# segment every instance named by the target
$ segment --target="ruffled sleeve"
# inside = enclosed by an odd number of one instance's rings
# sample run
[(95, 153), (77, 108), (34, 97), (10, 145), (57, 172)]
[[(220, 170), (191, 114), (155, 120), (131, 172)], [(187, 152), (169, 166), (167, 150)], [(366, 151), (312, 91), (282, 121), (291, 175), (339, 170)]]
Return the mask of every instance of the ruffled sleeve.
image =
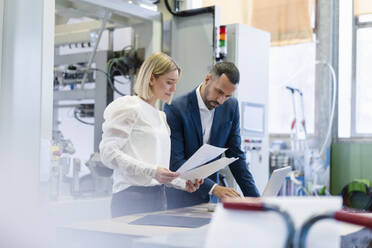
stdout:
[(118, 99), (111, 103), (106, 109), (104, 113), (104, 122), (102, 127), (103, 131), (102, 140), (100, 144), (100, 153), (103, 163), (108, 167), (112, 169), (118, 169), (126, 175), (136, 178), (137, 177), (141, 178), (148, 177), (154, 178), (156, 173), (156, 166), (147, 164), (147, 163), (134, 158), (123, 152), (123, 148), (127, 143), (133, 129), (139, 117), (140, 106), (133, 96), (126, 96)]

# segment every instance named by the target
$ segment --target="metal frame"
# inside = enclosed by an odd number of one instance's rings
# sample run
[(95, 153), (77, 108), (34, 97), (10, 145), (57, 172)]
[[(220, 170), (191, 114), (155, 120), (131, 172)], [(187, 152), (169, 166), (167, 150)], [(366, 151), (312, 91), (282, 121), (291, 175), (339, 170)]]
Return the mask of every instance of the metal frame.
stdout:
[[(86, 68), (91, 69), (91, 66), (96, 54), (102, 35), (102, 34), (105, 29), (105, 28), (108, 18), (110, 18), (111, 14), (111, 12), (107, 11), (105, 11), (105, 15), (103, 19), (102, 20), (100, 28), (98, 33), (98, 37), (96, 42), (95, 42), (93, 50), (89, 58), (88, 64)], [(81, 84), (81, 88), (84, 89), (84, 85), (87, 79), (88, 73), (88, 71), (87, 70), (84, 74)]]
[[(356, 129), (356, 119), (357, 103), (356, 105), (357, 97), (357, 53), (358, 49), (357, 40), (357, 34), (359, 29), (366, 28), (372, 28), (372, 22), (360, 22), (358, 17), (353, 14), (352, 25), (352, 70), (351, 75), (352, 73), (351, 80), (351, 105), (350, 122), (351, 120), (350, 127), (350, 137), (353, 138), (363, 137), (372, 138), (372, 133), (358, 133)], [(354, 13), (354, 5), (353, 3), (352, 13)]]
[[(162, 15), (160, 12), (151, 10), (120, 0), (56, 0), (56, 14), (65, 17), (74, 17), (79, 18), (83, 16), (95, 19), (102, 20), (105, 16), (107, 12), (111, 13), (110, 17), (106, 19), (110, 24), (114, 24), (115, 27), (132, 27), (141, 38), (137, 42), (135, 48), (144, 47), (146, 52), (145, 57), (149, 56), (152, 52), (161, 52), (162, 30)], [(108, 28), (113, 30), (113, 27)], [(84, 34), (80, 33), (81, 34), (84, 38)], [(80, 37), (78, 35), (75, 39)]]
[[(338, 75), (338, 57), (337, 53), (339, 45), (338, 36), (338, 14), (339, 2), (335, 0), (317, 0), (316, 5), (316, 42), (317, 40), (316, 49), (316, 61), (325, 61), (332, 65), (335, 71), (336, 79)], [(315, 67), (315, 115), (314, 136), (322, 141), (326, 138), (331, 109), (331, 101), (330, 97), (331, 87), (329, 84), (330, 78), (329, 71), (321, 67)], [(332, 138), (336, 138), (335, 129), (337, 129), (338, 112), (336, 107), (334, 116), (332, 130), (333, 128)], [(337, 103), (337, 95), (336, 93), (336, 105)]]
[(108, 21), (116, 23), (131, 25), (141, 23), (145, 21), (161, 21), (161, 15), (159, 12), (146, 9), (136, 5), (120, 0), (56, 0), (57, 14), (67, 16), (65, 15), (75, 16), (79, 17), (84, 16), (90, 17), (96, 19), (102, 19), (105, 15), (105, 10), (112, 11), (113, 14)]
[(1, 77), (2, 73), (2, 48), (3, 32), (3, 28), (4, 10), (4, 0), (0, 0), (0, 89), (1, 87), (2, 81)]
[[(141, 38), (134, 43), (135, 48), (141, 47), (145, 48), (145, 58), (152, 53), (161, 51), (161, 35), (162, 13), (146, 9), (134, 4), (129, 3), (121, 0), (56, 0), (56, 14), (67, 17), (81, 17), (83, 16), (101, 20), (116, 24), (121, 27), (131, 26)], [(103, 118), (103, 113), (107, 105), (113, 98), (113, 92), (108, 87), (106, 76), (96, 71), (96, 87), (94, 90), (90, 89), (84, 89), (65, 92), (55, 92), (54, 97), (54, 103), (58, 105), (58, 101), (63, 99), (65, 100), (94, 99), (95, 103), (94, 147), (94, 151), (98, 151), (99, 143), (101, 139)], [(94, 53), (88, 53), (61, 55), (55, 55), (55, 65), (68, 64), (72, 64), (80, 62), (89, 62), (94, 57)], [(110, 51), (97, 52), (94, 59), (97, 68), (105, 70), (107, 60), (111, 57)], [(115, 27), (109, 27), (110, 32), (109, 43), (109, 47), (112, 48), (113, 42), (112, 31)], [(105, 25), (101, 25), (101, 30)], [(55, 128), (56, 123), (52, 124)]]
[[(59, 103), (58, 102), (62, 100), (79, 100), (94, 99), (94, 117), (95, 120), (94, 125), (94, 151), (98, 151), (99, 144), (101, 140), (102, 132), (103, 117), (103, 113), (108, 103), (108, 102), (112, 101), (113, 93), (109, 88), (106, 76), (96, 71), (95, 89), (83, 89), (67, 91), (54, 91), (54, 106), (57, 107)], [(76, 54), (60, 55), (55, 56), (55, 65), (62, 65), (73, 64), (83, 62), (88, 62), (91, 54), (90, 52)], [(97, 68), (104, 70), (107, 62), (110, 57), (110, 51), (98, 51), (95, 57), (94, 62)], [(56, 117), (58, 116), (58, 108), (54, 108), (53, 117), (53, 126), (55, 130), (57, 124), (58, 125)]]
[[(356, 57), (356, 53), (357, 49), (356, 45), (357, 37), (356, 23), (358, 22), (358, 18), (354, 16), (354, 14), (352, 16), (352, 61), (351, 82), (351, 105), (350, 122), (351, 120), (350, 127), (350, 136), (355, 138), (356, 134), (355, 135), (356, 128), (356, 112), (355, 114), (356, 106)], [(353, 1), (353, 6), (351, 11), (354, 13), (354, 4), (354, 0)]]

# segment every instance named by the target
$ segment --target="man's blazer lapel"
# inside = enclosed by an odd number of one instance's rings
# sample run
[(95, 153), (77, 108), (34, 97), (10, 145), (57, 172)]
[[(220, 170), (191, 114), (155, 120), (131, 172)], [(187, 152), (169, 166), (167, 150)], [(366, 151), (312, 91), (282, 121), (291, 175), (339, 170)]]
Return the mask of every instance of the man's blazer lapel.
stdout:
[(189, 96), (189, 100), (188, 109), (189, 113), (195, 128), (195, 132), (197, 132), (199, 140), (199, 143), (200, 147), (203, 143), (202, 138), (202, 128), (201, 124), (200, 113), (198, 105), (197, 98), (195, 90), (191, 92), (191, 93)]

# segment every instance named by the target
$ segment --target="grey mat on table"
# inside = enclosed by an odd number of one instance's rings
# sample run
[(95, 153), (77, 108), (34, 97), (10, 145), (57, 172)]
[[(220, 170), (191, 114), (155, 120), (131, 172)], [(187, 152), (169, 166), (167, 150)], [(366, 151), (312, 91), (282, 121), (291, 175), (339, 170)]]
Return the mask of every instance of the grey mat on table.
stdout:
[(365, 228), (361, 230), (341, 237), (341, 248), (372, 248), (372, 230), (370, 230)]
[(147, 215), (129, 223), (129, 224), (138, 225), (146, 225), (163, 226), (176, 227), (195, 228), (200, 227), (209, 223), (212, 220), (209, 218), (189, 217), (165, 214), (154, 214), (152, 215)]

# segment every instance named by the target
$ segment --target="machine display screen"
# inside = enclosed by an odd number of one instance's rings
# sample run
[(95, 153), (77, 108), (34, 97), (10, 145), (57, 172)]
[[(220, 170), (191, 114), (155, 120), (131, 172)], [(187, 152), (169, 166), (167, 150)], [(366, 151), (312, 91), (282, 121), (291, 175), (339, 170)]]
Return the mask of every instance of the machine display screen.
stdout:
[(264, 136), (265, 128), (264, 124), (265, 112), (264, 105), (262, 104), (258, 104), (246, 102), (242, 102), (242, 126), (242, 130), (245, 135), (250, 135), (254, 136), (263, 137)]

